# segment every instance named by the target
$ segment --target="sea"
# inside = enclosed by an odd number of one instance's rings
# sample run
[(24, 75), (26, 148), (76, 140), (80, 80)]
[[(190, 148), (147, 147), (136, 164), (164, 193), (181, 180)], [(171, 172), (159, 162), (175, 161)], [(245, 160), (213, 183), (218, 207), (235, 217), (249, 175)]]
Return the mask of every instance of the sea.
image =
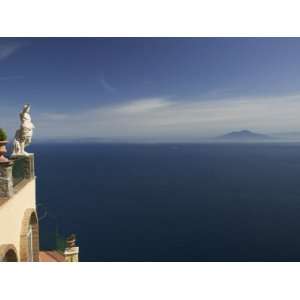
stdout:
[(156, 144), (44, 143), (36, 143), (31, 146), (31, 151), (35, 153), (35, 159), (37, 182), (37, 202), (40, 221), (41, 249), (48, 249), (56, 247), (58, 241), (72, 233), (76, 234), (78, 246), (80, 247), (80, 261), (247, 261), (300, 261), (300, 144), (259, 143), (255, 144)]

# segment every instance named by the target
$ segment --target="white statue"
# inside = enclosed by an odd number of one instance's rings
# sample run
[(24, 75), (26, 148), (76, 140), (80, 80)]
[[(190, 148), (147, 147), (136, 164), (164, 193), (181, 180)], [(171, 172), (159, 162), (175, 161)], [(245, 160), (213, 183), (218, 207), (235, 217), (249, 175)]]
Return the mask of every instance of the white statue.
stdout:
[(21, 123), (20, 127), (21, 128), (16, 131), (13, 146), (13, 150), (12, 157), (17, 156), (27, 156), (30, 154), (25, 151), (25, 147), (29, 145), (31, 142), (33, 133), (33, 129), (36, 127), (34, 125), (31, 121), (30, 110), (30, 105), (26, 104), (20, 114), (20, 119)]

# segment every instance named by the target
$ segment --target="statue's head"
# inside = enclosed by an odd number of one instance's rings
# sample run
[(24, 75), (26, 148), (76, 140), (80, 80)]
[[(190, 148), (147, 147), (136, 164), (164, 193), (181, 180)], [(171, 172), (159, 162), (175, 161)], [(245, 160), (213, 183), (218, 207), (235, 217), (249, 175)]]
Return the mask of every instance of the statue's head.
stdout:
[(25, 104), (23, 110), (23, 112), (28, 113), (30, 112), (30, 105), (29, 104)]

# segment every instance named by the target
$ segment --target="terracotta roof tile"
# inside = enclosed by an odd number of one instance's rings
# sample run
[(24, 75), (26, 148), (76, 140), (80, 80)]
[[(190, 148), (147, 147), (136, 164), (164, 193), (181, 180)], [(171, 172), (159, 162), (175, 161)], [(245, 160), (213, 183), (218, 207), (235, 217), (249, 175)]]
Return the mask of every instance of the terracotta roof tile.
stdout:
[(40, 251), (39, 254), (39, 258), (40, 262), (64, 262), (65, 260), (64, 255), (61, 253), (57, 251)]

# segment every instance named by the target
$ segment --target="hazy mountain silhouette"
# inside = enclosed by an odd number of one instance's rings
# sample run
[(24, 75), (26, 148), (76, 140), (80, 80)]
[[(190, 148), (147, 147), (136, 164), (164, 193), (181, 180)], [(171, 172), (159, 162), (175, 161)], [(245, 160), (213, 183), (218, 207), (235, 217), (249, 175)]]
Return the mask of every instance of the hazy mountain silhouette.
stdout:
[(217, 139), (225, 141), (260, 141), (269, 140), (273, 138), (267, 135), (253, 132), (252, 132), (248, 130), (243, 130), (239, 131), (234, 131), (221, 136), (217, 137)]

